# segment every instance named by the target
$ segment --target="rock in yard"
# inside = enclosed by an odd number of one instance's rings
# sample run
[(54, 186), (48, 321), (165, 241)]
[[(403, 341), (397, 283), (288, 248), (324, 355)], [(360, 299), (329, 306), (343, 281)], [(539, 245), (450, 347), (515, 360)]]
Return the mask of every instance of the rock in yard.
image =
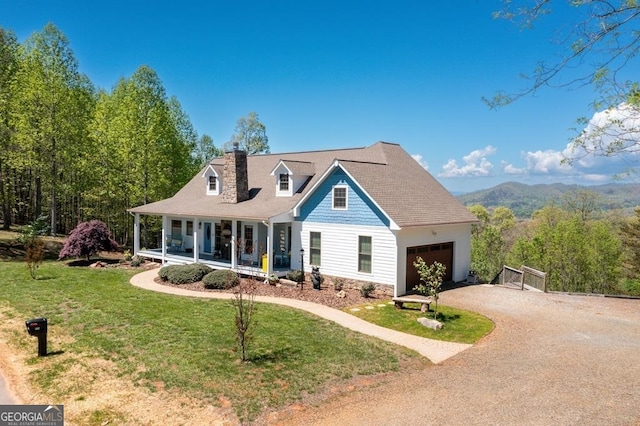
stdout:
[(421, 317), (417, 319), (418, 322), (424, 326), (432, 329), (437, 330), (441, 329), (443, 325), (442, 323), (436, 320), (423, 317)]
[(346, 292), (342, 291), (341, 291), (336, 294), (336, 296), (339, 298), (345, 298), (346, 296)]

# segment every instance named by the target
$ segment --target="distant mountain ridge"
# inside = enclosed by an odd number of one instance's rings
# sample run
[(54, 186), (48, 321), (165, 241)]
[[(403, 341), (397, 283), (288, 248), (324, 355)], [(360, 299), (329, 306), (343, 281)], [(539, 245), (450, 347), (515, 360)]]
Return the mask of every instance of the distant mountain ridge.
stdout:
[(565, 193), (578, 190), (588, 190), (601, 195), (602, 210), (625, 209), (632, 209), (640, 204), (640, 184), (608, 184), (592, 186), (586, 186), (574, 184), (568, 185), (560, 183), (531, 185), (514, 182), (506, 182), (490, 188), (456, 196), (464, 205), (469, 206), (476, 204), (480, 204), (487, 208), (502, 206), (509, 207), (518, 218), (529, 218), (533, 212), (551, 203), (560, 204)]

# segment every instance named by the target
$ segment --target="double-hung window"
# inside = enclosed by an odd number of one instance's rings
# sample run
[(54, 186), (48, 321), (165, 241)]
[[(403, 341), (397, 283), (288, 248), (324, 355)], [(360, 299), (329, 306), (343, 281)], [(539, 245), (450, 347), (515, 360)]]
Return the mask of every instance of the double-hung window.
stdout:
[(316, 266), (321, 266), (321, 232), (310, 232), (310, 251), (309, 264)]
[(365, 273), (371, 273), (372, 269), (372, 236), (358, 236), (358, 271)]
[(347, 210), (347, 186), (333, 186), (332, 208), (335, 210)]
[(208, 191), (211, 192), (216, 192), (217, 190), (217, 181), (216, 176), (212, 175), (209, 176), (208, 185)]
[(290, 191), (289, 190), (289, 175), (287, 174), (280, 174), (279, 177), (279, 191), (284, 192)]

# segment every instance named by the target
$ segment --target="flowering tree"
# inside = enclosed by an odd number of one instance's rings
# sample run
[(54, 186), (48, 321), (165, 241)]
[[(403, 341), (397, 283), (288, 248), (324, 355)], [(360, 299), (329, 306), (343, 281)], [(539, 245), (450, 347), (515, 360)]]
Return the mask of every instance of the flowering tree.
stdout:
[(435, 302), (434, 319), (437, 319), (437, 314), (439, 291), (445, 274), (446, 268), (444, 265), (436, 261), (431, 265), (427, 265), (425, 261), (419, 256), (414, 260), (414, 265), (420, 277), (420, 284), (414, 287), (414, 290), (423, 295), (426, 296), (432, 297)]
[(67, 257), (86, 257), (88, 261), (91, 256), (101, 251), (112, 251), (117, 249), (118, 245), (115, 240), (111, 237), (110, 231), (104, 223), (98, 220), (91, 220), (91, 221), (79, 223), (74, 230), (72, 230), (62, 249), (59, 254), (59, 259)]

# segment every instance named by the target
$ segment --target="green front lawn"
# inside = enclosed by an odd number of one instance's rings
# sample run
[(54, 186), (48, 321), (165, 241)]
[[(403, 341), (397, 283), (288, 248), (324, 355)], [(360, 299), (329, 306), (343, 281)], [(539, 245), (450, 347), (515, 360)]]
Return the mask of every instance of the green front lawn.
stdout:
[[(25, 262), (0, 262), (0, 316), (22, 320), (34, 317), (47, 317), (49, 324), (49, 353), (65, 355), (46, 357), (47, 368), (37, 369), (30, 379), (48, 394), (64, 402), (66, 398), (92, 398), (83, 394), (83, 381), (72, 385), (59, 386), (75, 362), (88, 357), (106, 359), (116, 367), (112, 375), (152, 389), (159, 387), (200, 399), (207, 404), (218, 405), (221, 397), (228, 399), (242, 420), (251, 420), (264, 409), (280, 407), (300, 399), (306, 393), (314, 393), (332, 381), (396, 370), (405, 359), (428, 364), (415, 354), (400, 347), (358, 334), (302, 311), (260, 303), (256, 316), (255, 338), (249, 347), (250, 363), (241, 363), (235, 348), (234, 311), (229, 301), (193, 299), (150, 292), (129, 285), (132, 272), (118, 269), (95, 269), (71, 267), (59, 262), (45, 262), (38, 272), (39, 280), (31, 280)], [(14, 348), (33, 353), (32, 363), (39, 364), (45, 361), (36, 357), (36, 340), (28, 336), (23, 326), (18, 330), (8, 330), (0, 323), (0, 331)]]
[(433, 318), (433, 311), (426, 313), (420, 312), (420, 304), (414, 303), (405, 303), (403, 309), (396, 309), (392, 303), (385, 301), (381, 303), (369, 304), (356, 307), (358, 311), (348, 307), (345, 311), (362, 319), (384, 327), (419, 336), (433, 339), (473, 344), (493, 330), (494, 325), (492, 321), (481, 315), (473, 312), (441, 305), (438, 306), (438, 321), (443, 322), (443, 328), (439, 330), (433, 330), (422, 325), (416, 320), (420, 317)]

